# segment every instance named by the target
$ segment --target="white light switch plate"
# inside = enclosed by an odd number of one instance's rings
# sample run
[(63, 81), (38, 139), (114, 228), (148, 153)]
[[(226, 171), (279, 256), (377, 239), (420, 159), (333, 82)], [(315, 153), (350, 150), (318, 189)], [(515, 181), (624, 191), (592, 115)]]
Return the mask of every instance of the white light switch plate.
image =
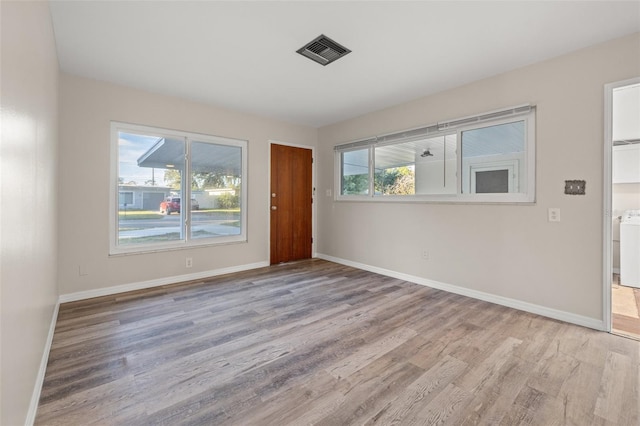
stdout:
[(560, 208), (549, 208), (548, 211), (548, 221), (551, 222), (560, 222), (561, 218), (560, 213)]

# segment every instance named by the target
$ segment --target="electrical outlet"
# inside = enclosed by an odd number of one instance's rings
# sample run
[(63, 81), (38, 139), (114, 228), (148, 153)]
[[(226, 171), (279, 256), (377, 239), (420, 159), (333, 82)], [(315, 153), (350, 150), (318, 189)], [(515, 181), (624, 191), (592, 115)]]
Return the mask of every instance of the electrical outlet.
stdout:
[(423, 250), (421, 254), (422, 259), (425, 260), (429, 260), (429, 251), (427, 250)]
[(187, 257), (185, 263), (186, 268), (191, 268), (193, 265), (193, 259), (191, 257)]
[(79, 265), (78, 270), (79, 277), (80, 276), (85, 276), (89, 275), (89, 273), (88, 268), (86, 264), (82, 264), (84, 265)]
[(548, 221), (551, 222), (560, 222), (560, 208), (549, 208), (548, 211)]

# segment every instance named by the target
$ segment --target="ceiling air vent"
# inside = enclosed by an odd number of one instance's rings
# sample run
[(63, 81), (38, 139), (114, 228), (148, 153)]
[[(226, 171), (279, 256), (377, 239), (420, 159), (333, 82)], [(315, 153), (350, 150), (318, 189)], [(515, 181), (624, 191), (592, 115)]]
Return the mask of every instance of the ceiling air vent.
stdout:
[(296, 52), (324, 66), (346, 55), (351, 52), (350, 50), (332, 40), (324, 35), (321, 35), (298, 50)]

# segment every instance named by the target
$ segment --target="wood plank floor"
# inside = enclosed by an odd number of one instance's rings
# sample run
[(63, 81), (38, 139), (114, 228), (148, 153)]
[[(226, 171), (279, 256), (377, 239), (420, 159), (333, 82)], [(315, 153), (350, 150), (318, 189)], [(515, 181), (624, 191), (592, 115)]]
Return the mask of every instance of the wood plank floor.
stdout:
[[(640, 340), (640, 317), (638, 314), (640, 311), (640, 288), (626, 287), (620, 285), (620, 274), (613, 274), (612, 287), (612, 332), (621, 335)], [(626, 309), (619, 309), (622, 307), (626, 307)]]
[(192, 282), (61, 305), (36, 420), (37, 425), (145, 425), (149, 424), (258, 425), (377, 425), (404, 424), (437, 425), (638, 425), (640, 421), (640, 342), (320, 260), (310, 260)]

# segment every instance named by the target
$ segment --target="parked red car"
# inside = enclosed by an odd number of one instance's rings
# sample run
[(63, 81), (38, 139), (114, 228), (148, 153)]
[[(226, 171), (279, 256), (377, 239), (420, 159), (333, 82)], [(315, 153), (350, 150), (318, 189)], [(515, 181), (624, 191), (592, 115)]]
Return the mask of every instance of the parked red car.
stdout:
[(174, 212), (180, 213), (180, 197), (167, 197), (160, 205), (160, 213), (168, 215)]

